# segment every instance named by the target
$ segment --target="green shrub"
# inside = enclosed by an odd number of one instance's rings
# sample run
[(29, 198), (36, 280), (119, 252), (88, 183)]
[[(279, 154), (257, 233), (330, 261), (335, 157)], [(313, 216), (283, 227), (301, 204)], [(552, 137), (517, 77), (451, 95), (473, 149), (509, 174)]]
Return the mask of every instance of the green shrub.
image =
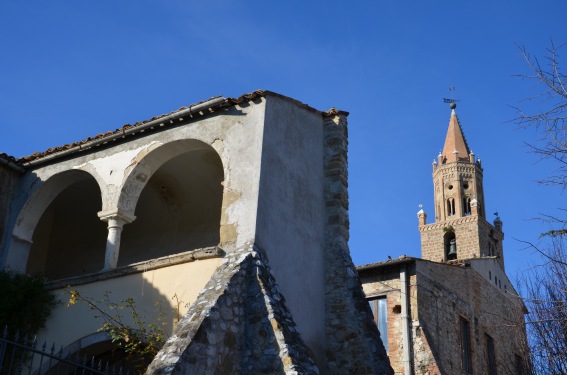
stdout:
[(17, 331), (30, 335), (35, 335), (40, 329), (44, 327), (46, 321), (56, 303), (55, 296), (44, 287), (44, 279), (39, 277), (34, 277), (13, 272), (4, 271), (0, 273), (0, 335), (6, 326), (9, 328), (11, 335)]

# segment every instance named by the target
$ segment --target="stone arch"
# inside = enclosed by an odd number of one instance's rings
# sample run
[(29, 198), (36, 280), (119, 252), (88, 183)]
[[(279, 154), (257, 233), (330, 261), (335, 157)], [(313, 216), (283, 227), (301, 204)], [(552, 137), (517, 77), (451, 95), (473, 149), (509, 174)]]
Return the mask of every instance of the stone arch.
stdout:
[(130, 172), (123, 186), (118, 202), (118, 209), (127, 212), (134, 213), (136, 220), (124, 227), (118, 259), (118, 266), (130, 264), (194, 249), (218, 245), (220, 241), (220, 222), (223, 190), (224, 170), (221, 158), (212, 146), (197, 140), (181, 140), (164, 144), (141, 156)]
[(138, 374), (141, 366), (147, 367), (153, 358), (146, 355), (138, 358), (136, 353), (132, 359), (131, 355), (114, 343), (109, 333), (105, 332), (97, 332), (85, 336), (66, 346), (61, 351), (65, 357), (69, 359), (70, 363), (62, 363), (58, 361), (47, 361), (41, 368), (39, 374), (70, 373), (88, 373), (88, 369), (82, 370), (73, 365), (73, 362), (77, 362), (82, 365), (88, 367), (93, 365), (96, 369), (99, 365), (101, 369), (114, 369), (113, 373), (120, 374)]
[(13, 233), (13, 240), (8, 257), (8, 267), (21, 272), (43, 275), (53, 279), (93, 272), (100, 270), (104, 256), (106, 232), (105, 225), (98, 219), (97, 214), (102, 205), (101, 190), (97, 180), (90, 174), (81, 170), (68, 170), (52, 176), (43, 183), (27, 202), (18, 217)]

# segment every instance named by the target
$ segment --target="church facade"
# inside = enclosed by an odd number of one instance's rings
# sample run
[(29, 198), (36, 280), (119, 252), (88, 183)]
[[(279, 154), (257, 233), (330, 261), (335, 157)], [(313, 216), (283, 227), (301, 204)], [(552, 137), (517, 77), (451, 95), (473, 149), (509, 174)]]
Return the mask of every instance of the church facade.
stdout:
[[(45, 276), (49, 287), (61, 301), (69, 300), (68, 285), (82, 295), (99, 301), (109, 291), (114, 302), (133, 297), (140, 310), (151, 311), (157, 300), (168, 307), (180, 308), (183, 316), (147, 373), (244, 374), (391, 374), (391, 368), (348, 251), (347, 112), (336, 110), (320, 111), (285, 96), (266, 91), (257, 91), (234, 98), (217, 97), (80, 141), (17, 159), (0, 154), (0, 269)], [(58, 343), (66, 354), (89, 348), (96, 357), (111, 349), (110, 338), (87, 306), (67, 308), (63, 302), (56, 307), (37, 340)]]
[(502, 220), (497, 215), (492, 224), (486, 220), (482, 165), (469, 148), (453, 106), (444, 146), (433, 165), (434, 205), (434, 222), (427, 224), (427, 213), (421, 208), (418, 213), (418, 226), (421, 236), (421, 258), (403, 257), (357, 267), (358, 271), (391, 362), (396, 374), (528, 374), (524, 320), (525, 307), (505, 272), (504, 263)]

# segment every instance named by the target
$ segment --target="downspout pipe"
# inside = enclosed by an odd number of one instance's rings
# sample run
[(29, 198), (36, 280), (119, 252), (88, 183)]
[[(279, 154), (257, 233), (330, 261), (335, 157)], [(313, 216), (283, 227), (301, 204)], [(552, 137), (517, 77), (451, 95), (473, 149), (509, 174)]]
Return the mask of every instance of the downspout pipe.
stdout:
[(413, 375), (412, 366), (411, 332), (410, 327), (409, 298), (409, 279), (407, 276), (407, 267), (405, 263), (400, 266), (400, 279), (401, 301), (402, 336), (403, 352), (404, 375)]
[(47, 162), (50, 160), (75, 153), (102, 144), (104, 144), (133, 133), (142, 132), (147, 129), (184, 116), (199, 112), (226, 103), (227, 99), (221, 96), (222, 97), (213, 98), (200, 104), (195, 105), (183, 110), (174, 113), (125, 130), (121, 132), (87, 142), (66, 150), (62, 151), (25, 163), (23, 165), (30, 167)]

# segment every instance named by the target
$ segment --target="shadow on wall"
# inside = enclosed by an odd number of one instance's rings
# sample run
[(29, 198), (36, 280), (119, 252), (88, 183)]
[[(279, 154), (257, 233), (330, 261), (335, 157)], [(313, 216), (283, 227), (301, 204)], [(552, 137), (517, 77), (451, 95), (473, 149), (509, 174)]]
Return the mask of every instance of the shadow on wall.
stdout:
[(99, 219), (97, 213), (102, 209), (102, 201), (100, 188), (94, 177), (83, 171), (74, 170), (65, 172), (55, 176), (54, 181), (45, 184), (44, 195), (56, 195), (41, 214), (33, 232), (32, 243), (25, 273), (43, 275), (50, 279), (57, 279), (99, 271), (103, 268), (107, 233), (106, 224)]
[[(200, 248), (215, 246), (220, 243), (220, 227), (224, 172), (221, 159), (213, 148), (198, 141), (178, 141), (161, 146), (145, 156), (139, 164), (150, 166), (149, 170), (155, 170), (146, 183), (139, 185), (141, 190), (138, 196), (134, 196), (136, 221), (123, 227), (118, 263), (121, 266)], [(20, 215), (17, 231), (25, 233), (21, 238), (30, 241), (29, 256), (24, 261), (26, 273), (45, 276), (52, 280), (98, 272), (103, 269), (107, 238), (107, 224), (97, 216), (103, 207), (101, 189), (93, 176), (81, 170), (70, 170), (55, 175), (47, 180), (30, 200)], [(19, 253), (14, 257), (24, 257), (23, 252), (16, 248)], [(137, 179), (135, 174), (130, 180)]]
[(136, 221), (124, 226), (118, 266), (124, 265), (174, 254), (185, 251), (218, 245), (220, 241), (220, 225), (224, 175), (222, 163), (217, 153), (212, 149), (203, 148), (183, 153), (174, 157), (163, 164), (150, 178), (141, 193), (136, 208)]
[[(78, 353), (89, 358), (95, 357), (97, 361), (109, 362), (117, 366), (132, 369), (139, 359), (130, 358), (125, 352), (111, 342), (111, 337), (105, 332), (99, 332), (104, 322), (101, 312), (89, 307), (85, 299), (94, 303), (113, 318), (138, 332), (143, 336), (153, 337), (162, 336), (163, 342), (170, 336), (174, 325), (180, 318), (179, 314), (186, 310), (186, 302), (176, 298), (172, 295), (165, 295), (151, 284), (152, 270), (146, 274), (140, 273), (90, 284), (79, 285), (65, 290), (61, 289), (56, 291), (62, 301), (47, 321), (46, 328), (40, 332), (41, 340), (46, 339), (49, 344), (54, 340), (56, 345), (64, 345), (63, 353)], [(81, 296), (74, 305), (67, 307), (70, 290), (77, 290)], [(133, 308), (128, 307), (126, 300), (130, 298), (134, 300)], [(138, 317), (138, 323), (133, 316), (134, 309)], [(152, 358), (145, 358), (146, 366)], [(177, 292), (183, 297), (183, 291)]]

